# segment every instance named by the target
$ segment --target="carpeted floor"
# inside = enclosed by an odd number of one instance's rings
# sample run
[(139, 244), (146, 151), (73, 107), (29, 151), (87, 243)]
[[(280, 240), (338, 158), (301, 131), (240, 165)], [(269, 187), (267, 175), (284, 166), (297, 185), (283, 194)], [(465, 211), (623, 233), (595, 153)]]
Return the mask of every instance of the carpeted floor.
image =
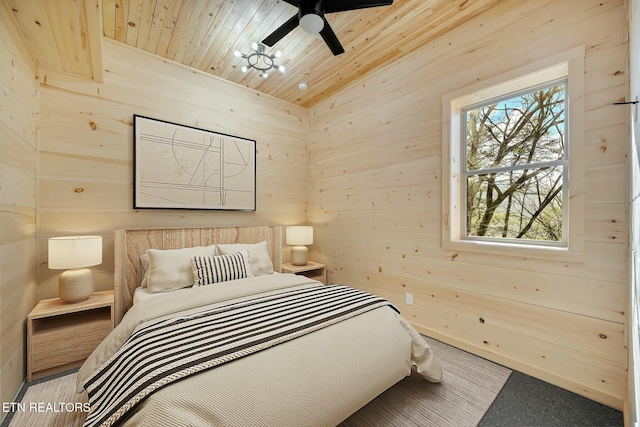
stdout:
[(517, 371), (513, 371), (500, 393), (480, 423), (479, 427), (526, 427), (530, 426), (559, 427), (575, 426), (604, 427), (622, 427), (624, 423), (624, 417), (622, 412), (550, 384)]
[[(440, 384), (431, 384), (415, 373), (404, 379), (382, 394), (342, 423), (344, 427), (359, 426), (386, 426), (391, 425), (400, 427), (421, 426), (474, 426), (478, 424), (500, 391), (511, 372), (510, 370), (435, 340), (427, 339), (442, 365), (444, 372), (444, 381)], [(75, 394), (75, 372), (61, 377), (42, 382), (31, 383), (27, 388), (21, 400), (25, 409), (8, 415), (1, 426), (19, 427), (28, 426), (51, 427), (68, 427), (81, 426), (86, 414), (81, 411), (66, 411), (73, 407), (63, 408), (56, 412), (47, 411), (46, 402), (82, 403), (86, 401), (83, 395)], [(40, 404), (39, 408), (32, 406), (31, 403)]]

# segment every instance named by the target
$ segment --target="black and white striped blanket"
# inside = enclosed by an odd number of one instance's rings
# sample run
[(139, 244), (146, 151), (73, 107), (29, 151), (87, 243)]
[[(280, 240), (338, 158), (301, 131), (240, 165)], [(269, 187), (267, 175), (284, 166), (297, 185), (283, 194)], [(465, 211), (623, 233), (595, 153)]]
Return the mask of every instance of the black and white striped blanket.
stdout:
[(190, 315), (161, 320), (137, 329), (115, 355), (82, 383), (88, 393), (91, 410), (83, 426), (112, 426), (144, 399), (156, 390), (175, 381), (298, 337), (382, 306), (389, 306), (397, 311), (387, 300), (346, 286), (332, 285), (294, 289), (213, 308)]

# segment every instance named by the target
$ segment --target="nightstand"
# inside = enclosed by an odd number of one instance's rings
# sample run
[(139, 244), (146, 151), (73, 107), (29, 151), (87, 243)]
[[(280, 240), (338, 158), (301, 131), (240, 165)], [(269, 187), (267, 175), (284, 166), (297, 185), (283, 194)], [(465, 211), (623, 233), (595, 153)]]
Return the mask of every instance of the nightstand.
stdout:
[(286, 263), (282, 264), (282, 272), (286, 273), (302, 275), (321, 282), (326, 285), (327, 283), (326, 269), (324, 264), (308, 261), (306, 265), (301, 266), (297, 266), (290, 263)]
[(27, 317), (27, 377), (28, 381), (80, 366), (96, 347), (113, 330), (114, 291), (103, 291), (93, 293), (87, 300), (73, 304), (65, 303), (58, 298), (42, 300), (37, 304)]

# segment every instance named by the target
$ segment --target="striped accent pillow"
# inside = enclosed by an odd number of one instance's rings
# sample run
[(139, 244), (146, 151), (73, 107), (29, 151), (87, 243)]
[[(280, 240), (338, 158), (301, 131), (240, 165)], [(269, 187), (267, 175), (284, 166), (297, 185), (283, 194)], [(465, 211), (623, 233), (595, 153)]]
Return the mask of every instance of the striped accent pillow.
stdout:
[(191, 258), (192, 267), (194, 279), (194, 287), (204, 286), (205, 285), (244, 278), (253, 276), (250, 268), (248, 252), (247, 249), (230, 254), (215, 256), (195, 256)]

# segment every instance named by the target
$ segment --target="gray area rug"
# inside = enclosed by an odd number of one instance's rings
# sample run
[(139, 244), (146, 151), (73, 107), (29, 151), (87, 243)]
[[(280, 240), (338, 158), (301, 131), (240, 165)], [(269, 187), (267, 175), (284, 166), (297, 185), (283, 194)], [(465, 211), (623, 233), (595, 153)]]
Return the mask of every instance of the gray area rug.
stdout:
[(476, 426), (490, 407), (511, 373), (509, 369), (438, 341), (425, 337), (438, 359), (444, 371), (443, 382), (439, 384), (431, 384), (414, 372), (408, 377), (400, 381), (343, 422), (341, 426), (348, 427), (363, 426), (432, 427), (450, 426), (469, 427)]
[[(415, 373), (399, 382), (343, 422), (340, 426), (386, 426), (411, 427), (443, 426), (472, 427), (478, 424), (493, 402), (511, 373), (509, 369), (437, 341), (427, 338), (444, 371), (443, 383), (437, 384), (429, 383)], [(76, 372), (53, 379), (30, 384), (24, 393), (21, 403), (24, 409), (8, 415), (3, 424), (12, 427), (34, 426), (49, 427), (80, 427), (86, 416), (81, 405), (86, 402), (86, 395), (75, 394)], [(61, 406), (62, 401), (66, 407)]]

